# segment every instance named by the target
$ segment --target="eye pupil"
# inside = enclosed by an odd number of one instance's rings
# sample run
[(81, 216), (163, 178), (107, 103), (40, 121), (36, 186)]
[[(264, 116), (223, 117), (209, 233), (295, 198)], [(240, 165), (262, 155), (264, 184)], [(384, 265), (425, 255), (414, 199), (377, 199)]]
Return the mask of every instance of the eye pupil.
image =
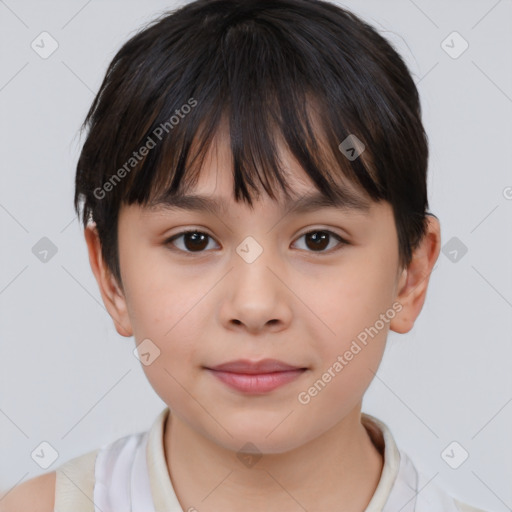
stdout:
[[(188, 250), (192, 251), (197, 250), (201, 251), (208, 245), (207, 241), (208, 235), (203, 233), (195, 232), (184, 233), (184, 243)], [(190, 245), (189, 241), (193, 242)]]
[[(319, 250), (325, 249), (328, 245), (329, 234), (324, 231), (317, 231), (306, 234), (306, 243), (308, 246), (308, 248), (317, 249), (315, 250), (321, 249)], [(310, 247), (307, 241), (313, 241), (312, 247)]]

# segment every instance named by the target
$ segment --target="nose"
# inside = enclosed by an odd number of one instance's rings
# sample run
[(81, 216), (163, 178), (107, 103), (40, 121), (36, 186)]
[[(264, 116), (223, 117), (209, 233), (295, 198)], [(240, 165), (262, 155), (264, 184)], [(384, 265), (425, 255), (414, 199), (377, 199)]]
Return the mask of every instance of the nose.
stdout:
[(286, 273), (283, 267), (269, 251), (264, 250), (255, 260), (245, 257), (243, 252), (233, 254), (233, 268), (226, 277), (225, 286), (222, 295), (220, 311), (221, 320), (226, 329), (245, 331), (252, 334), (258, 334), (266, 331), (277, 332), (287, 328), (290, 323), (292, 316), (291, 302), (293, 294), (286, 284)]

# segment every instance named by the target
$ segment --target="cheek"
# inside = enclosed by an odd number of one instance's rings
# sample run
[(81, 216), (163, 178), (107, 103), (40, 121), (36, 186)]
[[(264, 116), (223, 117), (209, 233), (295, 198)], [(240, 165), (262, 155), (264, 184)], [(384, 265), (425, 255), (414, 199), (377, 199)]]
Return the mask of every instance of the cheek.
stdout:
[[(342, 267), (324, 283), (323, 293), (317, 290), (316, 295), (318, 299), (315, 306), (329, 329), (323, 327), (321, 336), (322, 344), (316, 344), (315, 348), (321, 359), (321, 365), (315, 373), (315, 378), (321, 377), (323, 373), (330, 369), (330, 374), (325, 376), (326, 380), (339, 383), (329, 386), (333, 395), (340, 399), (344, 396), (359, 396), (369, 384), (380, 363), (384, 350), (390, 322), (395, 315), (395, 311), (392, 307), (393, 297), (393, 288), (392, 261), (385, 261), (381, 253), (380, 257), (354, 259), (353, 263)], [(332, 378), (332, 374), (336, 374), (336, 378)], [(316, 336), (321, 335), (318, 330)]]
[(198, 324), (197, 315), (198, 306), (206, 296), (211, 285), (206, 281), (204, 273), (171, 264), (164, 251), (152, 249), (140, 254), (134, 254), (126, 260), (124, 268), (126, 285), (125, 286), (128, 312), (133, 326), (135, 339), (139, 341), (147, 337), (167, 343), (179, 333), (181, 339), (184, 334), (191, 333)]
[[(144, 257), (134, 257), (126, 263), (126, 294), (128, 310), (137, 344), (148, 338), (157, 346), (160, 353), (155, 365), (143, 367), (149, 379), (158, 388), (160, 379), (169, 380), (169, 375), (166, 370), (182, 382), (191, 377), (190, 372), (199, 371), (199, 366), (206, 363), (204, 346), (209, 340), (205, 333), (211, 332), (212, 312), (215, 308), (213, 288), (218, 280), (217, 272), (198, 271), (197, 267), (191, 268), (170, 264), (164, 252), (160, 254), (150, 254), (158, 251), (149, 251)], [(166, 389), (175, 384), (172, 379), (166, 385)]]
[(394, 316), (394, 311), (391, 306), (391, 293), (384, 280), (378, 281), (377, 276), (372, 279), (368, 275), (359, 277), (350, 277), (347, 273), (347, 277), (343, 282), (339, 281), (329, 289), (329, 293), (323, 296), (323, 308), (325, 323), (329, 325), (331, 332), (323, 328), (321, 336), (317, 337), (313, 348), (318, 358), (316, 367), (306, 385), (301, 391), (305, 393), (299, 403), (304, 404), (314, 417), (324, 415), (328, 423), (335, 423), (340, 416), (347, 414), (361, 399), (378, 369), (384, 352), (390, 321)]
[[(144, 263), (135, 267), (126, 266), (127, 271), (133, 270), (126, 280), (126, 290), (127, 304), (137, 345), (147, 339), (151, 340), (151, 345), (158, 355), (151, 364), (142, 366), (148, 380), (155, 391), (165, 403), (171, 404), (179, 410), (186, 407), (190, 400), (190, 396), (186, 391), (188, 381), (196, 377), (195, 372), (199, 372), (199, 363), (203, 363), (201, 348), (201, 341), (204, 337), (204, 319), (208, 318), (207, 310), (213, 306), (208, 300), (207, 294), (211, 286), (200, 273), (188, 276), (178, 269), (157, 259), (151, 260), (147, 258)], [(138, 261), (135, 257), (134, 264)]]
[(367, 258), (356, 258), (348, 264), (340, 267), (338, 271), (329, 276), (325, 283), (322, 294), (318, 290), (317, 295), (321, 301), (319, 308), (324, 314), (328, 324), (338, 339), (346, 340), (354, 337), (366, 328), (374, 324), (392, 305), (394, 284), (392, 271), (392, 263), (377, 257)]

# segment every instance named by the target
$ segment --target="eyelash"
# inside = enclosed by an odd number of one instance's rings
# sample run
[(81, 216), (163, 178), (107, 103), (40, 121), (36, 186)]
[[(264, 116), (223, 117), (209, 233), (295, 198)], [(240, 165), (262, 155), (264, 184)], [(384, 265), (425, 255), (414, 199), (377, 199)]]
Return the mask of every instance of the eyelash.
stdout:
[[(320, 255), (325, 254), (329, 254), (341, 249), (344, 246), (350, 244), (346, 240), (339, 235), (327, 229), (314, 229), (301, 234), (297, 239), (299, 239), (309, 234), (316, 233), (326, 233), (335, 238), (340, 243), (334, 249), (332, 248), (328, 250), (317, 251), (307, 250), (305, 251), (311, 253)], [(187, 229), (189, 230), (182, 231), (165, 240), (164, 245), (172, 245), (175, 240), (180, 238), (185, 235), (194, 233), (199, 234), (203, 234), (212, 240), (214, 239), (209, 234), (199, 230), (200, 229)], [(191, 251), (180, 249), (174, 247), (171, 250), (185, 253), (193, 255), (199, 255), (207, 252), (206, 250), (198, 251)]]

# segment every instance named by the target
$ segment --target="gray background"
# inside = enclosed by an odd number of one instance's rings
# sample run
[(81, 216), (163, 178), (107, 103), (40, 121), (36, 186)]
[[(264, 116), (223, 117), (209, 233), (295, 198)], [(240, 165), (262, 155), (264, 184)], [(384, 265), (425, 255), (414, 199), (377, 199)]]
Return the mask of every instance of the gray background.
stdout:
[[(489, 510), (504, 511), (512, 508), (512, 343), (512, 183), (510, 143), (512, 139), (512, 1), (478, 1), (374, 0), (342, 3), (377, 27), (405, 57), (419, 87), (430, 144), (429, 193), (431, 209), (441, 220), (443, 251), (432, 275), (426, 304), (413, 330), (405, 335), (390, 334), (384, 361), (365, 398), (364, 410), (388, 423), (401, 447), (420, 469), (456, 497)], [(80, 147), (77, 130), (115, 52), (141, 25), (177, 3), (158, 1), (51, 1), (0, 0), (0, 52), (1, 164), (0, 217), (2, 248), (0, 255), (0, 491), (50, 470), (74, 457), (130, 433), (146, 430), (165, 405), (148, 384), (133, 351), (135, 341), (118, 336), (104, 308), (87, 259), (85, 243), (72, 208), (74, 171)], [(58, 451), (58, 458), (47, 470), (40, 467), (30, 455), (45, 440)], [(58, 49), (44, 60), (30, 45), (45, 30), (58, 42)], [(450, 454), (455, 461), (465, 449), (470, 457), (455, 470), (440, 455), (453, 440), (460, 444)], [(41, 262), (31, 249), (46, 236), (58, 251)], [(453, 36), (442, 42), (456, 30), (470, 46), (458, 57), (463, 41)]]

